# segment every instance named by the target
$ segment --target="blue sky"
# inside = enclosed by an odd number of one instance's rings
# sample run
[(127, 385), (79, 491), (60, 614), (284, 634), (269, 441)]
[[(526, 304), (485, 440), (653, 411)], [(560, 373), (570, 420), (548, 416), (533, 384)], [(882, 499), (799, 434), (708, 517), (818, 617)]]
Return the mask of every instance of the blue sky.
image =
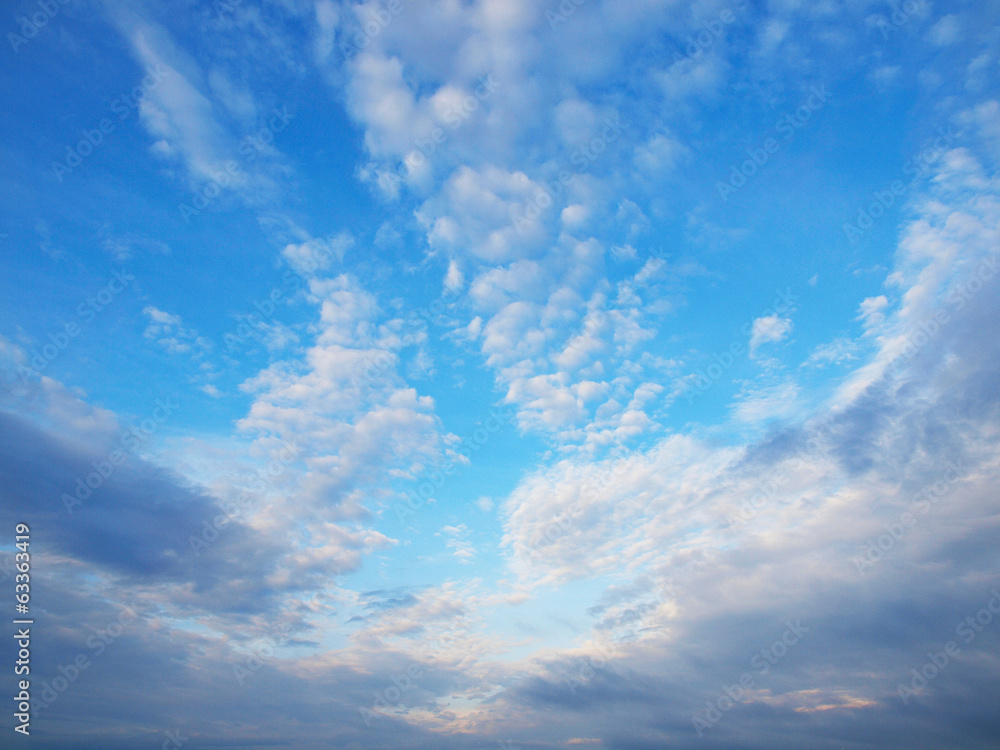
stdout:
[(11, 747), (573, 748), (990, 748), (1000, 734), (995, 710), (997, 622), (998, 229), (1000, 6), (989, 2), (657, 2), (474, 0), (144, 2), (35, 0), (4, 6), (0, 135), (0, 372), (1, 575), (13, 589), (14, 525), (31, 526), (33, 633), (31, 740), (2, 719)]

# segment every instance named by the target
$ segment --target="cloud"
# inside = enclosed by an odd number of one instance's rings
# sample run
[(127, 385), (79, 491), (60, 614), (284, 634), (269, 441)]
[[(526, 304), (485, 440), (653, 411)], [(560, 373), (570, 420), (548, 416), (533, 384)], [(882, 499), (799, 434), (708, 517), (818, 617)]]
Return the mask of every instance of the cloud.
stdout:
[(860, 311), (857, 319), (862, 321), (867, 333), (877, 328), (885, 319), (884, 311), (888, 306), (888, 301), (885, 295), (880, 295), (877, 297), (870, 297), (863, 300), (860, 306)]
[(492, 511), (495, 505), (494, 502), (490, 497), (483, 496), (474, 501), (477, 507), (484, 512)]
[[(672, 402), (684, 337), (720, 274), (719, 251), (754, 237), (743, 210), (693, 209), (677, 196), (689, 155), (710, 166), (712, 149), (737, 140), (712, 114), (731, 90), (765, 113), (834, 58), (885, 83), (908, 79), (883, 63), (893, 49), (928, 39), (958, 55), (955, 33), (971, 33), (967, 20), (916, 14), (891, 41), (858, 34), (868, 8), (780, 3), (739, 16), (695, 56), (671, 55), (735, 6), (584, 3), (565, 11), (509, 0), (400, 6), (279, 3), (265, 8), (238, 3), (193, 16), (182, 37), (120, 5), (107, 6), (140, 64), (168, 64), (173, 72), (142, 106), (142, 123), (168, 176), (205, 181), (239, 142), (233, 135), (264, 105), (258, 75), (277, 58), (314, 97), (314, 65), (342, 98), (364, 144), (359, 177), (377, 182), (394, 215), (386, 219), (357, 203), (378, 248), (418, 254), (399, 299), (380, 260), (364, 251), (368, 235), (332, 229), (343, 216), (315, 217), (322, 232), (291, 231), (273, 246), (306, 283), (299, 320), (260, 328), (273, 359), (236, 388), (199, 384), (174, 429), (151, 435), (105, 478), (127, 424), (152, 418), (108, 412), (50, 375), (19, 377), (31, 335), (0, 338), (0, 469), (8, 499), (0, 508), (6, 528), (30, 514), (38, 547), (32, 594), (50, 626), (36, 653), (42, 681), (84, 652), (95, 662), (49, 710), (52, 747), (155, 747), (173, 716), (195, 746), (293, 742), (296, 747), (476, 748), (510, 736), (524, 745), (650, 747), (814, 746), (818, 737), (861, 747), (986, 745), (995, 737), (996, 630), (985, 628), (906, 705), (898, 688), (987, 604), (996, 585), (998, 371), (998, 204), (996, 102), (982, 101), (957, 114), (969, 140), (946, 151), (907, 196), (891, 270), (863, 258), (876, 293), (854, 278), (836, 290), (847, 306), (829, 305), (794, 327), (807, 352), (793, 379), (768, 369), (696, 412)], [(465, 420), (472, 399), (510, 403), (522, 434), (510, 450), (453, 486), (397, 539), (390, 536), (386, 512), (402, 488), (457, 451), (447, 425)], [(481, 77), (493, 73), (504, 86), (419, 166), (400, 166)], [(181, 316), (149, 303), (143, 309), (144, 336), (169, 352), (205, 358), (211, 347)], [(965, 93), (990, 89), (985, 41), (974, 38), (965, 64), (926, 62), (934, 77), (953, 67)], [(792, 318), (764, 313), (751, 323), (750, 356), (790, 339)], [(430, 324), (405, 310), (425, 289), (446, 291), (446, 312)], [(87, 642), (127, 608), (138, 616), (98, 659)], [(263, 167), (233, 187), (252, 205), (284, 170)], [(449, 367), (475, 396), (450, 404), (431, 374)], [(365, 49), (346, 59), (343, 45), (381, 18)], [(209, 29), (197, 61), (180, 48), (202, 27)], [(599, 140), (611, 114), (627, 125), (615, 140)], [(514, 220), (542, 195), (547, 205), (525, 226)], [(719, 715), (701, 738), (692, 717)], [(86, 495), (68, 518), (62, 494)], [(934, 95), (938, 113), (956, 105), (956, 97)], [(112, 379), (93, 399), (103, 403), (120, 383)], [(297, 206), (325, 196), (280, 195)], [(500, 524), (500, 549), (481, 543)], [(246, 47), (221, 44), (231, 34), (246, 36)], [(847, 321), (858, 306), (861, 335)], [(648, 252), (663, 241), (675, 255)]]
[(780, 342), (786, 339), (792, 330), (792, 321), (777, 314), (773, 314), (755, 319), (752, 324), (749, 348), (751, 357), (755, 356), (757, 350), (762, 344)]
[(857, 354), (860, 347), (856, 341), (846, 337), (839, 337), (833, 341), (817, 346), (802, 365), (804, 367), (813, 367), (822, 368), (828, 365), (838, 365), (857, 360)]
[(736, 398), (733, 405), (733, 417), (741, 422), (757, 423), (776, 418), (788, 417), (795, 414), (799, 407), (800, 388), (793, 382), (787, 381), (777, 385), (744, 389)]
[(474, 545), (468, 538), (470, 529), (464, 524), (460, 524), (456, 526), (445, 525), (440, 531), (435, 533), (435, 536), (445, 535), (447, 537), (446, 546), (460, 563), (465, 564), (471, 563), (476, 558), (476, 550)]
[(951, 14), (939, 19), (931, 28), (928, 33), (929, 39), (935, 44), (939, 46), (946, 46), (954, 43), (960, 39), (961, 35), (961, 23), (958, 16)]
[(335, 261), (339, 264), (343, 262), (345, 254), (354, 246), (355, 240), (350, 232), (345, 231), (327, 240), (313, 239), (300, 243), (291, 243), (285, 246), (282, 255), (292, 268), (298, 273), (307, 277), (315, 274), (320, 271), (328, 271)]
[(411, 477), (425, 464), (439, 459), (444, 447), (432, 399), (407, 386), (399, 371), (401, 351), (418, 342), (417, 333), (406, 330), (403, 321), (383, 317), (378, 301), (352, 278), (344, 274), (328, 279), (312, 279), (309, 284), (310, 298), (319, 311), (315, 342), (306, 349), (304, 362), (278, 361), (242, 384), (241, 389), (254, 397), (248, 413), (237, 425), (247, 435), (275, 435), (285, 444), (295, 442), (302, 447), (305, 471), (300, 480), (303, 493), (295, 513), (334, 519), (366, 517), (369, 512), (360, 505), (355, 489), (377, 478), (380, 466), (392, 465)]
[(197, 360), (203, 358), (212, 351), (213, 346), (210, 340), (198, 334), (196, 330), (185, 327), (182, 323), (180, 316), (162, 311), (154, 306), (150, 305), (143, 308), (143, 312), (150, 320), (142, 335), (146, 338), (153, 340), (169, 354), (177, 355), (182, 354), (190, 355)]

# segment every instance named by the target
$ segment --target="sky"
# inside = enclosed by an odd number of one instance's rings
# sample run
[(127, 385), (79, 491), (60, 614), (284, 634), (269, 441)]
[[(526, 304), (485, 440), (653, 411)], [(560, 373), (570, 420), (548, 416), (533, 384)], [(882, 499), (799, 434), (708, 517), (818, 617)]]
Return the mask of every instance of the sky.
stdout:
[[(2, 746), (14, 748), (234, 748), (502, 750), (699, 748), (970, 749), (997, 747), (1000, 629), (1000, 176), (1000, 4), (994, 1), (886, 0), (371, 0), (10, 0), (0, 12), (0, 205), (0, 566), (4, 603)], [(28, 575), (27, 613), (14, 610), (19, 575)], [(21, 679), (29, 683), (28, 718), (16, 716)], [(31, 617), (29, 647), (18, 641), (17, 617)]]

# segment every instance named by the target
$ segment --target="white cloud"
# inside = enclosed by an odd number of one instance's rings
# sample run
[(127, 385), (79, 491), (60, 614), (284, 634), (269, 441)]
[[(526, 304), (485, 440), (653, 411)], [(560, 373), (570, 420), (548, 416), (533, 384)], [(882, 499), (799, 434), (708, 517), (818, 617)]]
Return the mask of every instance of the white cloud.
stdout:
[(153, 306), (147, 306), (143, 308), (143, 313), (149, 317), (150, 321), (143, 333), (144, 337), (153, 340), (169, 354), (186, 354), (197, 360), (201, 360), (212, 351), (213, 346), (210, 340), (198, 334), (196, 330), (184, 326), (180, 316), (163, 311)]
[(330, 269), (334, 263), (341, 263), (345, 255), (355, 244), (355, 240), (350, 232), (344, 231), (328, 239), (313, 238), (301, 243), (290, 243), (282, 250), (282, 255), (295, 271), (307, 277)]
[(869, 297), (862, 301), (857, 319), (862, 321), (866, 332), (869, 333), (877, 328), (884, 321), (885, 317), (884, 311), (888, 306), (888, 299), (884, 294), (877, 297)]
[(957, 15), (951, 14), (943, 17), (932, 26), (928, 33), (928, 38), (935, 44), (939, 46), (946, 46), (954, 43), (961, 38), (961, 23)]
[(448, 271), (445, 277), (444, 284), (445, 289), (450, 292), (456, 292), (460, 290), (464, 284), (464, 276), (455, 259), (452, 259), (449, 263)]
[(763, 344), (780, 342), (787, 338), (792, 329), (792, 321), (777, 314), (773, 314), (755, 319), (752, 324), (749, 346), (750, 356), (755, 356), (757, 349)]
[(288, 502), (300, 503), (302, 513), (320, 512), (328, 518), (363, 517), (366, 513), (354, 491), (377, 478), (381, 466), (397, 468), (407, 475), (424, 464), (439, 459), (444, 448), (432, 399), (407, 386), (400, 372), (400, 349), (417, 341), (401, 327), (401, 322), (385, 318), (376, 298), (346, 274), (334, 278), (310, 280), (309, 288), (313, 302), (319, 306), (319, 330), (314, 344), (306, 351), (304, 363), (278, 361), (242, 385), (243, 390), (255, 394), (249, 413), (237, 426), (251, 435), (276, 435), (285, 443), (297, 442), (302, 448), (303, 474), (299, 480), (301, 496)]
[(469, 564), (476, 558), (476, 549), (472, 542), (468, 539), (470, 532), (469, 528), (463, 524), (458, 524), (457, 526), (445, 525), (440, 531), (435, 533), (435, 537), (443, 535), (447, 537), (445, 545), (447, 549), (451, 550), (454, 557), (462, 564)]
[(788, 381), (777, 385), (745, 388), (736, 397), (732, 410), (734, 419), (748, 423), (758, 423), (777, 418), (786, 418), (796, 414), (800, 408), (799, 399), (801, 390), (795, 383)]
[(844, 337), (840, 337), (830, 342), (817, 346), (805, 361), (802, 367), (813, 367), (822, 368), (829, 364), (838, 365), (858, 359), (859, 346), (854, 340)]
[(488, 512), (492, 510), (495, 506), (494, 501), (490, 497), (484, 496), (480, 496), (475, 502), (477, 507), (484, 512)]

